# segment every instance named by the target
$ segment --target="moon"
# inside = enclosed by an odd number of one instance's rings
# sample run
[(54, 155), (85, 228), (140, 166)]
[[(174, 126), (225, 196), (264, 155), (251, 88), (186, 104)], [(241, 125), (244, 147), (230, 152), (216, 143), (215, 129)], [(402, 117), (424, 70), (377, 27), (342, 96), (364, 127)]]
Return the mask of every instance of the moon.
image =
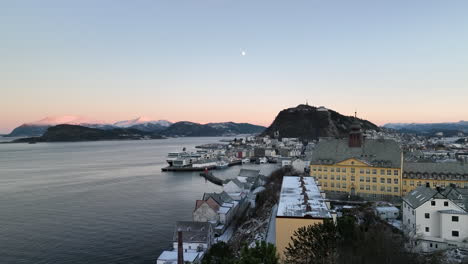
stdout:
[(246, 56), (246, 51), (242, 50), (241, 53), (242, 56)]

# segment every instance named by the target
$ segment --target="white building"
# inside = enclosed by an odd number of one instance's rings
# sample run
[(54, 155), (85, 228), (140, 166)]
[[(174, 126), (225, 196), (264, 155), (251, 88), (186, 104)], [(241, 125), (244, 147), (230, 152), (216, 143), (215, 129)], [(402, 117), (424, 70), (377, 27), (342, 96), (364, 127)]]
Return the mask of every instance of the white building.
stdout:
[(398, 218), (399, 216), (399, 209), (393, 206), (380, 206), (375, 208), (375, 214), (382, 220), (394, 220)]
[(445, 189), (432, 189), (428, 186), (421, 186), (411, 192), (403, 198), (402, 208), (403, 216), (403, 224), (409, 235), (414, 237), (416, 248), (423, 251), (429, 251), (441, 249), (460, 247), (461, 248), (468, 248), (468, 189), (460, 189), (451, 186)]

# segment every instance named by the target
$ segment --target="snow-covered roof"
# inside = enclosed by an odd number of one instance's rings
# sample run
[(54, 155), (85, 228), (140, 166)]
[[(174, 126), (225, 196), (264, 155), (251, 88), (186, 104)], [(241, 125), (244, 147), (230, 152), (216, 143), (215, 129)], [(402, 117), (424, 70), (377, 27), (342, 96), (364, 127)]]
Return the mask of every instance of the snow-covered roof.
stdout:
[(300, 217), (323, 218), (333, 218), (320, 191), (315, 181), (312, 177), (307, 177), (285, 176), (283, 180), (277, 214), (278, 217)]
[(229, 212), (230, 208), (231, 207), (220, 207), (218, 211), (218, 213), (225, 214), (227, 214)]
[(397, 211), (398, 213), (399, 209), (398, 208), (391, 206), (388, 206), (384, 207), (376, 207), (375, 210), (379, 212), (393, 212)]
[[(158, 260), (163, 261), (170, 261), (167, 263), (177, 263), (178, 258), (178, 254), (177, 250), (173, 250), (175, 251), (163, 251), (159, 257)], [(183, 253), (184, 259), (184, 261), (194, 262), (199, 256), (200, 254), (200, 252), (185, 252)]]

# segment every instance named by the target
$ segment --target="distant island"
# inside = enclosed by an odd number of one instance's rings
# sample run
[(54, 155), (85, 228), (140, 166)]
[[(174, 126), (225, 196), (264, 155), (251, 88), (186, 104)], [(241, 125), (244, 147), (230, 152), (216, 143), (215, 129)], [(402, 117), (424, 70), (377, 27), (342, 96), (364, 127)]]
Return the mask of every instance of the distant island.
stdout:
[(77, 125), (59, 125), (48, 128), (42, 136), (38, 137), (31, 137), (14, 140), (13, 143), (26, 143), (49, 142), (71, 142), (88, 141), (111, 140), (130, 140), (153, 139), (163, 139), (164, 137), (159, 135), (134, 129), (123, 129), (121, 128), (104, 130), (104, 129), (91, 128)]
[(401, 133), (417, 134), (421, 135), (432, 136), (438, 133), (442, 133), (446, 136), (455, 136), (461, 133), (468, 133), (468, 121), (461, 121), (457, 122), (432, 123), (388, 123), (382, 127), (395, 130)]

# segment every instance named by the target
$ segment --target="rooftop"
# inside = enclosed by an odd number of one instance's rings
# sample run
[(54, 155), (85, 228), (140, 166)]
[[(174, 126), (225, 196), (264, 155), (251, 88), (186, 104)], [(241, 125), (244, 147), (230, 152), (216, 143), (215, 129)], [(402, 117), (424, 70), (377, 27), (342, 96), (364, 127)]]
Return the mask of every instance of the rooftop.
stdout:
[(320, 191), (314, 179), (311, 177), (283, 176), (283, 180), (278, 208), (277, 217), (294, 217), (327, 218), (333, 218)]
[(312, 154), (311, 161), (312, 164), (334, 164), (351, 158), (355, 158), (366, 162), (373, 166), (384, 167), (392, 167), (396, 168), (401, 166), (401, 154), (402, 152), (397, 142), (389, 139), (365, 139), (363, 142), (361, 147), (349, 147), (348, 143), (348, 139), (324, 138), (321, 138)]

